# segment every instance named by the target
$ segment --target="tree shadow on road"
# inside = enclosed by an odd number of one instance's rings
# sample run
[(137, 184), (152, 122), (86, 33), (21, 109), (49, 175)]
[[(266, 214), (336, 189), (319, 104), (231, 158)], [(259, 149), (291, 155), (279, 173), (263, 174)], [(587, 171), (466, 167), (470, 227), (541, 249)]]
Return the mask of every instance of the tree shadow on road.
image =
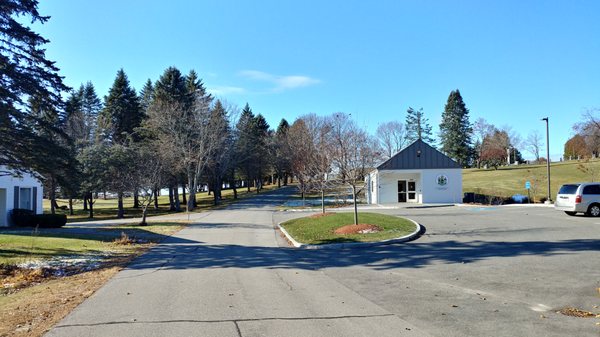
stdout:
[(295, 268), (311, 270), (326, 268), (365, 265), (375, 269), (406, 268), (419, 268), (432, 264), (466, 263), (500, 257), (565, 255), (577, 252), (592, 251), (600, 251), (600, 240), (587, 239), (548, 242), (534, 241), (512, 242), (489, 242), (479, 241), (461, 242), (453, 240), (426, 243), (417, 241), (400, 244), (393, 244), (376, 247), (369, 247), (335, 250), (303, 250), (291, 248), (248, 246), (226, 244), (222, 245), (211, 245), (187, 242), (183, 244), (167, 241), (139, 259), (129, 266), (130, 269), (188, 269), (211, 268)]

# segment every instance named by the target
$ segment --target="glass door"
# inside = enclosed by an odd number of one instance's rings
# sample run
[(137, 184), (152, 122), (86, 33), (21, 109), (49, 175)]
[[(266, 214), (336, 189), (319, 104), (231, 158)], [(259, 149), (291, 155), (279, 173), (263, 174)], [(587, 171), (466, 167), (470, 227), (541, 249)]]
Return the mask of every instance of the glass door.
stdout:
[(408, 187), (407, 191), (408, 195), (408, 201), (414, 202), (417, 200), (416, 187), (416, 182), (414, 181), (409, 181), (408, 183)]
[(405, 180), (399, 180), (398, 183), (398, 202), (407, 202), (407, 181)]

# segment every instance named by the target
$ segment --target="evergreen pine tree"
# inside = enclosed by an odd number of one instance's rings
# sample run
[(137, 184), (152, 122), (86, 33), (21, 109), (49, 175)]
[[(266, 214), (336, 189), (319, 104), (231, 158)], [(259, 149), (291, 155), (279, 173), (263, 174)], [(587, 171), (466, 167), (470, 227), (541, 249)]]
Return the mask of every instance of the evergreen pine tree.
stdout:
[(177, 68), (173, 67), (168, 67), (155, 84), (154, 91), (154, 99), (163, 103), (167, 103), (186, 104), (186, 102), (190, 102), (185, 78)]
[(415, 110), (410, 106), (407, 111), (407, 114), (405, 122), (406, 134), (406, 140), (408, 144), (410, 144), (418, 139), (421, 139), (433, 147), (435, 141), (432, 134), (432, 129), (424, 115), (423, 109)]
[(188, 94), (189, 104), (193, 104), (199, 98), (209, 103), (212, 101), (213, 97), (207, 91), (202, 81), (194, 70), (191, 70), (189, 74), (185, 78), (187, 94)]
[(237, 140), (235, 145), (235, 149), (238, 166), (246, 182), (246, 186), (249, 192), (250, 190), (250, 183), (254, 176), (255, 160), (254, 162), (255, 146), (256, 142), (253, 131), (254, 121), (255, 117), (248, 103), (247, 103), (242, 111), (236, 127), (237, 135)]
[(256, 176), (258, 185), (256, 189), (257, 193), (262, 189), (263, 181), (262, 182), (263, 177), (266, 173), (268, 166), (270, 130), (269, 129), (269, 125), (262, 114), (257, 114), (252, 123), (253, 140), (255, 140), (253, 155), (256, 166)]
[(108, 95), (105, 99), (105, 106), (101, 113), (99, 124), (100, 131), (99, 135), (101, 140), (122, 144), (130, 137), (134, 135), (135, 128), (139, 127), (143, 119), (143, 115), (136, 92), (130, 85), (125, 73), (122, 69), (117, 72), (117, 75)]
[(154, 87), (152, 81), (148, 79), (141, 90), (139, 95), (140, 99), (140, 109), (141, 107), (143, 113), (147, 116), (147, 112), (154, 98)]
[(273, 159), (273, 164), (277, 174), (278, 186), (279, 188), (281, 186), (282, 178), (284, 185), (287, 185), (287, 176), (291, 170), (291, 152), (289, 147), (288, 134), (290, 126), (286, 119), (282, 119), (279, 124), (277, 129), (273, 137), (273, 153), (271, 156)]
[(96, 93), (93, 84), (90, 82), (85, 83), (87, 84), (81, 86), (79, 93), (81, 101), (81, 111), (83, 115), (85, 127), (85, 133), (87, 136), (87, 141), (90, 142), (93, 140), (93, 136), (96, 132), (98, 116), (102, 108), (102, 104)]
[(440, 126), (440, 132), (439, 136), (441, 145), (441, 151), (455, 160), (463, 166), (468, 166), (473, 156), (473, 151), (471, 137), (473, 130), (468, 118), (469, 111), (466, 106), (458, 89), (451, 92), (447, 101)]
[(42, 97), (46, 106), (51, 110), (60, 111), (62, 107), (61, 93), (69, 89), (63, 83), (55, 63), (46, 58), (44, 45), (49, 41), (25, 25), (26, 22), (44, 24), (50, 17), (40, 15), (38, 11), (38, 0), (3, 0), (0, 5), (0, 42), (0, 110), (0, 165), (26, 169), (36, 164), (30, 161), (37, 158), (35, 153), (41, 153), (42, 149), (36, 148), (39, 140), (34, 130), (30, 129), (28, 120), (34, 118), (27, 106), (27, 99), (31, 97)]

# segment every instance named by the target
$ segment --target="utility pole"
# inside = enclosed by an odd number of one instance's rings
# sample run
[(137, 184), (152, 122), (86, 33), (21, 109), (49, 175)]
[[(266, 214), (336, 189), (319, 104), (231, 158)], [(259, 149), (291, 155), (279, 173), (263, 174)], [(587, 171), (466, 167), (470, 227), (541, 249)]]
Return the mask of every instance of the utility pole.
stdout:
[(546, 122), (546, 134), (547, 160), (547, 201), (544, 203), (550, 204), (552, 203), (551, 192), (550, 168), (550, 163), (549, 142), (549, 119), (550, 118), (546, 117), (541, 120)]

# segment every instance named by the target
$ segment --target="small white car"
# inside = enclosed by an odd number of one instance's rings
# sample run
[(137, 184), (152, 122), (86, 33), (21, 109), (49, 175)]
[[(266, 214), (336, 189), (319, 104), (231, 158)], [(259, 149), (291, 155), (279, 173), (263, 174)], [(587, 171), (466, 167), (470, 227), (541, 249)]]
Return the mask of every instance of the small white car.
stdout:
[(600, 216), (600, 183), (575, 183), (573, 184), (566, 184), (561, 187), (557, 195), (555, 205), (555, 209), (563, 211), (568, 215), (572, 216), (578, 213), (584, 213), (587, 215), (596, 217)]

